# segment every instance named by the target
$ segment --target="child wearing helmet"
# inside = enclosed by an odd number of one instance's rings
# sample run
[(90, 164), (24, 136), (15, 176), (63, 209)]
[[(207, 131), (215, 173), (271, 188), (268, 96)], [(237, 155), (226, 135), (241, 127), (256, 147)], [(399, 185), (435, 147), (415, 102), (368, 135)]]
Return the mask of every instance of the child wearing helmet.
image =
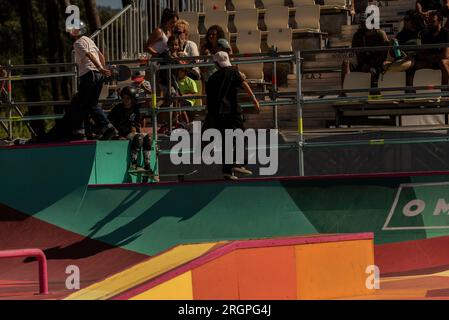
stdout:
[[(121, 139), (127, 139), (131, 141), (131, 165), (130, 170), (135, 171), (147, 172), (149, 176), (153, 176), (150, 166), (152, 141), (150, 135), (141, 133), (141, 121), (139, 105), (137, 102), (138, 96), (136, 88), (130, 87), (126, 87), (121, 90), (120, 94), (122, 101), (112, 109), (109, 115), (109, 120), (117, 130)], [(138, 155), (143, 149), (144, 168), (139, 167), (138, 162)], [(157, 181), (157, 176), (153, 178)]]

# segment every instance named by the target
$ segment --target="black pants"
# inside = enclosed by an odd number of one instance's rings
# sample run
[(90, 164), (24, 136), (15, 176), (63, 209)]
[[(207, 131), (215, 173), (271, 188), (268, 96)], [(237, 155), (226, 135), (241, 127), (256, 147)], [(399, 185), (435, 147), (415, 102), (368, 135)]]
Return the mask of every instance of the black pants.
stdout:
[(104, 129), (110, 124), (103, 110), (98, 104), (99, 99), (102, 89), (104, 79), (102, 73), (91, 71), (81, 77), (80, 78), (79, 90), (72, 106), (71, 119), (72, 117), (72, 131), (75, 133), (85, 133), (85, 121), (90, 116), (92, 117), (96, 125)]
[(231, 174), (233, 168), (238, 167), (244, 166), (246, 162), (246, 151), (245, 154), (245, 160), (243, 164), (236, 164), (236, 151), (235, 140), (233, 143), (233, 164), (226, 164), (226, 154), (225, 141), (226, 143), (225, 133), (226, 129), (231, 129), (233, 130), (238, 129), (245, 130), (244, 125), (242, 114), (238, 113), (232, 113), (234, 114), (229, 114), (213, 116), (209, 116), (206, 120), (205, 129), (210, 128), (214, 128), (220, 131), (222, 138), (222, 174)]

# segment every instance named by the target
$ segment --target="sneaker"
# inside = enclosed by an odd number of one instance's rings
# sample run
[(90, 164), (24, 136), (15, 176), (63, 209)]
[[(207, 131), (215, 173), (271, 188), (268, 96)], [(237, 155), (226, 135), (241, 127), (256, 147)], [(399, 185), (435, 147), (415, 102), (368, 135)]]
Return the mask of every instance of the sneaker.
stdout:
[(233, 181), (237, 181), (240, 179), (232, 173), (233, 174), (223, 174), (223, 178), (226, 180)]
[(137, 164), (132, 164), (130, 167), (129, 171), (133, 173), (140, 174), (142, 174), (147, 173), (147, 169), (146, 171), (145, 169), (141, 167), (136, 165)]
[(103, 134), (101, 140), (111, 140), (116, 137), (118, 136), (118, 132), (114, 127), (110, 127), (106, 129)]
[(253, 174), (253, 172), (249, 170), (244, 167), (235, 167), (233, 168), (232, 169), (232, 170), (234, 174), (237, 173), (248, 176), (252, 176)]

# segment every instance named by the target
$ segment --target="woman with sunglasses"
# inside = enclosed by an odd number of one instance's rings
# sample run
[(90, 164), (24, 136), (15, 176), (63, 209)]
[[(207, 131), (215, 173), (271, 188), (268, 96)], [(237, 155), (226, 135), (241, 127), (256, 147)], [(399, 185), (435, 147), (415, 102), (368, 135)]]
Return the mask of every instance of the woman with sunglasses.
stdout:
[[(181, 43), (181, 49), (185, 54), (185, 56), (190, 57), (196, 57), (200, 56), (198, 47), (195, 42), (189, 40), (189, 23), (185, 20), (179, 20), (175, 25), (174, 29), (174, 33), (179, 39)], [(188, 76), (194, 80), (200, 80), (201, 76), (200, 69), (196, 67), (189, 72)], [(198, 62), (198, 60), (192, 60), (188, 63), (193, 63)]]

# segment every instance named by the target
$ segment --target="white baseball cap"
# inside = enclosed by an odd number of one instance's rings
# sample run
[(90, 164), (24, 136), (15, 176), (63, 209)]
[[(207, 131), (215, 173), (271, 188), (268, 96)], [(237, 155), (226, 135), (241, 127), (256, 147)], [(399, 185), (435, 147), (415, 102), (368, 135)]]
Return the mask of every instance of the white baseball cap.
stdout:
[(215, 62), (221, 67), (223, 68), (232, 66), (228, 53), (223, 51), (219, 51), (221, 52), (218, 52), (214, 55), (213, 60)]

